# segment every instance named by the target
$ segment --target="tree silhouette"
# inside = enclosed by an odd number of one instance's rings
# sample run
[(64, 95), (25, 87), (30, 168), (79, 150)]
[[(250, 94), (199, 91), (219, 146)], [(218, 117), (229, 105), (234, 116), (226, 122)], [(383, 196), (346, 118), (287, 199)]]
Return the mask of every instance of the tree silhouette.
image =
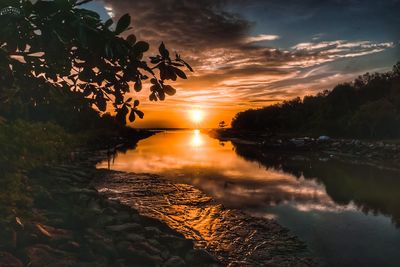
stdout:
[[(143, 118), (143, 112), (138, 109), (139, 101), (124, 96), (132, 90), (130, 84), (134, 84), (133, 89), (137, 92), (141, 91), (145, 80), (151, 80), (149, 100), (153, 101), (164, 100), (167, 95), (174, 95), (176, 91), (167, 81), (187, 78), (185, 72), (181, 70), (182, 66), (194, 71), (177, 53), (173, 58), (162, 42), (159, 48), (159, 54), (150, 58), (150, 62), (144, 61), (144, 55), (149, 49), (149, 44), (139, 40), (132, 34), (125, 34), (130, 28), (131, 17), (127, 14), (123, 16), (116, 22), (111, 19), (103, 22), (97, 13), (79, 7), (90, 1), (64, 0), (46, 1), (40, 0), (35, 3), (25, 0), (4, 0), (0, 6), (0, 36), (0, 103), (18, 102), (19, 106), (29, 106), (36, 109), (43, 104), (48, 104), (54, 95), (73, 95), (78, 99), (84, 99), (83, 104), (96, 107), (100, 112), (105, 112), (109, 102), (116, 113), (118, 123), (125, 124), (127, 116), (132, 123), (138, 117)], [(81, 105), (83, 101), (76, 101)]]
[(255, 110), (249, 110), (236, 114), (232, 122), (232, 128), (240, 130), (258, 130), (272, 133), (317, 134), (327, 134), (337, 136), (366, 137), (370, 138), (389, 137), (400, 137), (400, 63), (396, 63), (392, 71), (384, 73), (364, 74), (350, 83), (339, 84), (331, 91), (325, 91), (313, 96), (306, 96), (302, 99), (297, 98), (274, 105)]
[(220, 123), (219, 121), (219, 128), (223, 128), (227, 127), (227, 123), (226, 125), (225, 121), (221, 121)]

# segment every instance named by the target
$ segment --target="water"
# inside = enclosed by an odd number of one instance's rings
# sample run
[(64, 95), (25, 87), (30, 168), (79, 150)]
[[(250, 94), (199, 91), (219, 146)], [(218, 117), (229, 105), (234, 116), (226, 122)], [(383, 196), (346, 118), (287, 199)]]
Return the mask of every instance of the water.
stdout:
[[(110, 167), (114, 170), (139, 173), (152, 173), (161, 175), (175, 182), (193, 185), (229, 209), (237, 209), (257, 218), (275, 219), (293, 233), (306, 242), (309, 248), (318, 257), (320, 265), (327, 266), (400, 266), (400, 222), (400, 173), (368, 166), (350, 164), (330, 159), (312, 157), (308, 155), (279, 155), (275, 153), (259, 152), (249, 145), (217, 141), (198, 131), (171, 131), (160, 133), (145, 140), (140, 141), (136, 149), (118, 154)], [(107, 169), (108, 163), (102, 162), (98, 167)]]

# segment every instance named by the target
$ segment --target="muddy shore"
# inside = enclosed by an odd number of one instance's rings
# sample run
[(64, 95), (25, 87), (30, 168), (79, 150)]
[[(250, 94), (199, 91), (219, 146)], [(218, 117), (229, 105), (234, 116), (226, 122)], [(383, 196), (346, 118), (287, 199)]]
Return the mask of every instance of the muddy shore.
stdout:
[[(96, 170), (95, 164), (110, 157), (110, 150), (99, 150), (95, 151), (81, 151), (75, 154), (72, 162), (55, 166), (45, 166), (27, 174), (30, 183), (28, 190), (32, 195), (33, 201), (30, 214), (25, 216), (15, 215), (7, 228), (0, 231), (1, 240), (0, 247), (0, 266), (31, 266), (205, 266), (306, 266), (313, 265), (302, 242), (289, 234), (287, 230), (272, 221), (260, 223), (253, 221), (244, 222), (246, 226), (257, 225), (256, 231), (264, 234), (257, 236), (254, 232), (242, 232), (236, 239), (236, 246), (248, 237), (254, 234), (258, 239), (251, 243), (254, 254), (245, 256), (240, 254), (243, 250), (231, 244), (232, 250), (215, 249), (215, 245), (201, 245), (201, 240), (184, 232), (180, 233), (156, 211), (164, 202), (155, 203), (147, 202), (149, 196), (163, 194), (163, 189), (174, 187), (161, 178), (143, 179), (143, 175), (133, 174), (119, 174), (106, 170)], [(105, 188), (105, 180), (109, 188), (111, 184), (118, 184), (120, 175), (127, 175), (126, 180), (142, 183), (137, 189), (142, 194), (140, 199), (146, 202), (141, 209), (109, 193)], [(199, 204), (184, 197), (186, 191), (179, 189), (183, 201), (190, 205)], [(243, 215), (235, 214), (235, 223), (243, 223)], [(219, 206), (218, 212), (231, 212), (214, 203), (214, 208)], [(198, 191), (202, 199), (207, 199), (207, 203), (212, 200)], [(226, 242), (233, 241), (232, 237), (215, 241)], [(238, 258), (250, 259), (241, 263)], [(211, 234), (217, 235), (222, 234), (218, 231)], [(265, 240), (260, 239), (264, 235)]]

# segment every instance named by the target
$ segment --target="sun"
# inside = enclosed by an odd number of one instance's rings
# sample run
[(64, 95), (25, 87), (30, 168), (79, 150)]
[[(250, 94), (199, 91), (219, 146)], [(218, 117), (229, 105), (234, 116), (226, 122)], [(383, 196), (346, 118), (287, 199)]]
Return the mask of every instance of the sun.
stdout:
[(204, 112), (202, 110), (198, 109), (193, 109), (189, 111), (189, 117), (193, 123), (197, 124), (201, 123), (204, 119)]

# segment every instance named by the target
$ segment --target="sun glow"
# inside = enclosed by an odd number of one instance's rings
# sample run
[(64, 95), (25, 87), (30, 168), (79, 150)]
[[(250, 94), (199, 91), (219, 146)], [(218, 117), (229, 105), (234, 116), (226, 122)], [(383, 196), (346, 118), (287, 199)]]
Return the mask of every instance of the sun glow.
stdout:
[(197, 129), (193, 131), (193, 136), (192, 134), (191, 142), (190, 142), (192, 147), (199, 147), (203, 145), (203, 140), (199, 129), (198, 131)]
[(190, 120), (196, 124), (200, 124), (204, 119), (204, 112), (202, 110), (198, 109), (191, 109), (189, 113), (189, 118), (192, 119)]

